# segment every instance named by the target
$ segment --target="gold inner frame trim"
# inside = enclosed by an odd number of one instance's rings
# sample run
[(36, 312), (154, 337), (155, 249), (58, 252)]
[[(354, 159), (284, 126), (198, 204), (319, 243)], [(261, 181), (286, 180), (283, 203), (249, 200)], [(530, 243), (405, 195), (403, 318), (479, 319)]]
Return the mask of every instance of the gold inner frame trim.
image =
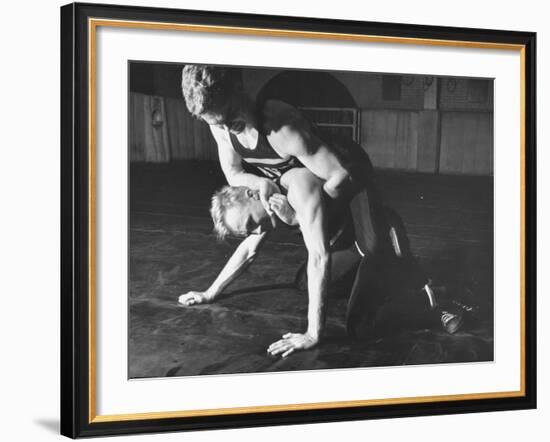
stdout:
[[(88, 234), (89, 244), (89, 401), (88, 421), (92, 423), (223, 415), (235, 415), (248, 413), (314, 410), (382, 405), (409, 404), (433, 402), (521, 397), (525, 395), (525, 244), (525, 129), (526, 125), (525, 116), (526, 97), (525, 88), (525, 45), (499, 43), (366, 35), (256, 28), (134, 21), (88, 18), (89, 112), (89, 230)], [(108, 27), (197, 32), (276, 37), (302, 38), (394, 44), (408, 44), (424, 46), (438, 46), (519, 51), (520, 55), (520, 177), (521, 209), (520, 250), (520, 390), (516, 391), (477, 393), (380, 399), (254, 406), (212, 409), (197, 409), (173, 411), (104, 415), (96, 415), (96, 232), (96, 55), (96, 31), (99, 26)]]

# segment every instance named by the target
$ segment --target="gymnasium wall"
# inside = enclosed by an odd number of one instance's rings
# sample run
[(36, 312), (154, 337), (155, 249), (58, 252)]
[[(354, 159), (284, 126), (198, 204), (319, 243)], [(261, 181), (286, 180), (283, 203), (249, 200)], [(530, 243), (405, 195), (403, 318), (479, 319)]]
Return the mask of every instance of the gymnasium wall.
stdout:
[[(327, 74), (313, 72), (296, 74), (292, 72), (272, 69), (246, 69), (243, 74), (244, 87), (251, 96), (261, 95), (273, 85), (273, 90), (288, 90), (288, 96), (282, 99), (298, 98), (305, 106), (324, 106), (355, 107), (360, 110), (360, 142), (378, 168), (450, 174), (493, 175), (493, 80), (415, 75), (393, 75), (338, 72)], [(186, 159), (217, 160), (217, 150), (207, 125), (191, 117), (186, 108), (180, 89), (181, 65), (140, 63), (131, 67), (129, 110), (131, 117), (129, 131), (131, 161), (163, 162)]]

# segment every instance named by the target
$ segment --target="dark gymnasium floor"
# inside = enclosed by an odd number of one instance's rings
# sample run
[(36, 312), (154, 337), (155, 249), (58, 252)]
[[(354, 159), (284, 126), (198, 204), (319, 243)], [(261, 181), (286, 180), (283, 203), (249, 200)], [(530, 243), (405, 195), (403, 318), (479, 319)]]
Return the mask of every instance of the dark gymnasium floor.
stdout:
[(129, 346), (129, 377), (135, 378), (356, 367), (482, 361), (493, 360), (493, 202), (493, 177), (462, 177), (378, 171), (377, 181), (387, 203), (401, 215), (409, 234), (412, 250), (437, 283), (461, 287), (459, 298), (476, 308), (467, 317), (463, 328), (454, 335), (448, 335), (439, 327), (402, 330), (371, 343), (350, 341), (345, 335), (344, 318), (346, 293), (330, 293), (326, 338), (318, 348), (294, 354), (284, 360), (268, 356), (265, 349), (286, 331), (301, 332), (305, 325), (307, 295), (291, 287), (296, 270), (306, 256), (300, 235), (289, 231), (277, 232), (264, 247), (261, 255), (249, 270), (215, 303), (185, 308), (177, 303), (178, 296), (190, 290), (203, 290), (208, 287), (238, 243), (234, 238), (220, 244), (214, 237), (208, 211), (210, 197), (225, 181), (216, 163), (191, 161), (160, 165), (132, 164), (130, 205)]

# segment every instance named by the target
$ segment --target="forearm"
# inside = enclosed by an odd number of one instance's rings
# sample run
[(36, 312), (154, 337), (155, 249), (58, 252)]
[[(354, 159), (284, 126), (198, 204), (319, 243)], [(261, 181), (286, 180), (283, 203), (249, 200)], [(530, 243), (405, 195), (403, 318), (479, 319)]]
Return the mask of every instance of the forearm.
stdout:
[(225, 175), (229, 185), (234, 186), (244, 186), (254, 190), (259, 190), (261, 185), (262, 181), (268, 178), (261, 177), (241, 170), (237, 171), (226, 172)]
[(213, 300), (225, 290), (233, 281), (237, 279), (240, 275), (254, 260), (257, 255), (258, 248), (264, 237), (258, 238), (251, 237), (245, 239), (237, 248), (206, 292), (209, 301)]
[(216, 279), (207, 290), (206, 293), (209, 301), (213, 300), (223, 292), (233, 281), (237, 279), (240, 275), (251, 263), (254, 259), (254, 256), (246, 258), (239, 256), (238, 258), (232, 259), (226, 264)]
[(245, 186), (255, 190), (259, 190), (261, 181), (267, 178), (262, 178), (250, 173), (245, 172), (242, 165), (243, 158), (234, 151), (228, 132), (222, 129), (218, 129), (211, 125), (211, 130), (218, 146), (218, 155), (221, 167), (226, 179), (231, 186)]
[(330, 279), (330, 254), (324, 254), (309, 255), (307, 268), (308, 276), (308, 324), (307, 333), (316, 340), (320, 339), (324, 329), (326, 314), (326, 303), (328, 282)]
[(333, 199), (337, 199), (342, 197), (348, 193), (351, 189), (351, 181), (349, 173), (342, 169), (333, 173), (323, 185), (323, 189), (327, 195)]

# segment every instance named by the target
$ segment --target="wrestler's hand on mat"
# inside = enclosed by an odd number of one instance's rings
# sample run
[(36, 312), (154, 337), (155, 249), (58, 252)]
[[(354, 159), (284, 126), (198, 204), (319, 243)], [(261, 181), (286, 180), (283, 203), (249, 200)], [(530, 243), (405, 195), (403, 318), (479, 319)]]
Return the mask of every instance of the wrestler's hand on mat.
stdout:
[(285, 223), (289, 225), (297, 225), (296, 213), (292, 207), (288, 203), (287, 197), (279, 193), (277, 193), (272, 195), (269, 199), (269, 203), (271, 208), (276, 215)]
[(259, 188), (259, 194), (260, 200), (265, 209), (270, 216), (273, 215), (273, 210), (270, 208), (269, 199), (272, 195), (276, 193), (280, 193), (280, 188), (271, 180), (266, 178), (261, 180)]
[(270, 345), (267, 351), (272, 357), (280, 354), (282, 358), (284, 358), (292, 353), (296, 350), (306, 350), (315, 346), (319, 341), (319, 339), (312, 336), (307, 333), (303, 334), (297, 333), (287, 333), (281, 337), (282, 339)]
[(180, 295), (178, 299), (179, 303), (185, 306), (189, 306), (201, 304), (210, 302), (211, 296), (206, 292), (190, 291), (190, 292)]

